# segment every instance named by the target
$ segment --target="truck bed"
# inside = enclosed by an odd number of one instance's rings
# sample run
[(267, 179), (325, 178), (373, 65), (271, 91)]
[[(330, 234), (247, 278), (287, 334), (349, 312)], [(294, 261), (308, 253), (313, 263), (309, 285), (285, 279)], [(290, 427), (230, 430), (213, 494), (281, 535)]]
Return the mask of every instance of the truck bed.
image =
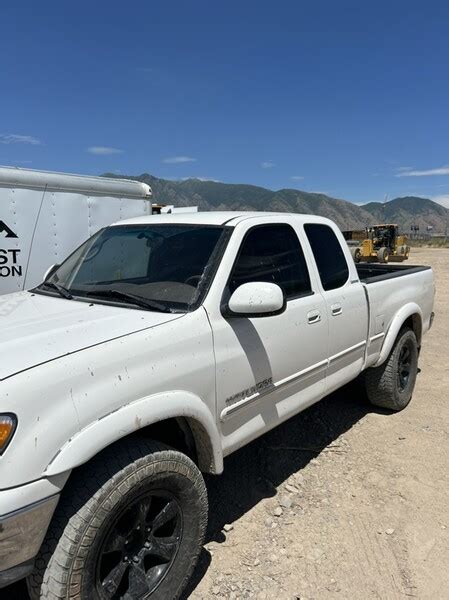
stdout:
[(396, 264), (359, 263), (357, 263), (356, 268), (360, 279), (363, 283), (368, 284), (380, 281), (382, 281), (430, 269), (432, 267), (426, 266), (419, 266)]
[(421, 314), (422, 322), (418, 343), (420, 343), (421, 333), (425, 333), (430, 328), (434, 293), (434, 282), (431, 267), (423, 266), (394, 264), (358, 263), (356, 267), (360, 280), (365, 287), (369, 309), (369, 332), (368, 337), (369, 343), (367, 351), (365, 367), (372, 366), (378, 359), (386, 336), (390, 329), (395, 318), (404, 307), (408, 307), (412, 312)]

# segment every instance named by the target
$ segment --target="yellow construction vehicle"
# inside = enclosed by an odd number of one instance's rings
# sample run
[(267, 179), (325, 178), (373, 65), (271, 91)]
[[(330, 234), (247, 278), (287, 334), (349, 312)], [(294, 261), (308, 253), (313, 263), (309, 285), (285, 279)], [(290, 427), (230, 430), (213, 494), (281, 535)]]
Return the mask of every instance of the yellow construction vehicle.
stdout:
[(409, 258), (410, 248), (407, 244), (407, 237), (404, 235), (399, 235), (398, 224), (379, 224), (357, 231), (347, 231), (343, 232), (346, 239), (355, 262), (375, 262), (386, 263), (390, 261), (400, 262)]

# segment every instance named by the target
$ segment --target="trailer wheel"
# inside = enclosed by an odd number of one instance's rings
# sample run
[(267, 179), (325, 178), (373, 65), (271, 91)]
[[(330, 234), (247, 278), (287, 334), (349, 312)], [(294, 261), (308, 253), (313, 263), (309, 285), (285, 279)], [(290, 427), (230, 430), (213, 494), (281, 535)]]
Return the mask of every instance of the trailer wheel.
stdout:
[(65, 489), (36, 562), (36, 569), (27, 580), (31, 599), (62, 600), (108, 600), (112, 599), (153, 600), (177, 599), (184, 589), (192, 573), (202, 546), (207, 522), (207, 494), (203, 478), (196, 466), (188, 457), (161, 444), (139, 438), (117, 443), (105, 451), (76, 473)]
[(378, 367), (366, 369), (365, 378), (365, 385), (369, 400), (374, 405), (394, 411), (399, 411), (405, 408), (410, 402), (415, 385), (418, 369), (418, 347), (416, 337), (413, 331), (408, 328), (404, 328), (399, 333), (388, 359)]
[(387, 248), (383, 247), (378, 250), (377, 255), (378, 261), (381, 263), (388, 263), (389, 253)]

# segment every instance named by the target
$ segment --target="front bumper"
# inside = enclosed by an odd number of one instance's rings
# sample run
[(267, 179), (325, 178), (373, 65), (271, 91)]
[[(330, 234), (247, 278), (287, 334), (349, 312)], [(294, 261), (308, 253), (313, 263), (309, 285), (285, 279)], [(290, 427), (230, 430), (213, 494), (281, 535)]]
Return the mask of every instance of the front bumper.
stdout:
[(59, 499), (59, 495), (57, 494), (0, 517), (0, 588), (20, 579), (29, 574), (33, 567), (33, 560), (40, 548)]

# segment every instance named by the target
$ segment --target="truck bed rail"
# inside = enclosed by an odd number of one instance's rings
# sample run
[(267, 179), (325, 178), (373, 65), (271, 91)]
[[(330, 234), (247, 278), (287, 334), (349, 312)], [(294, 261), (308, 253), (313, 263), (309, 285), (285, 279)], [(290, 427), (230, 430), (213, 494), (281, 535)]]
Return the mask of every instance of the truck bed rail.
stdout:
[(430, 269), (430, 266), (422, 266), (387, 264), (389, 265), (381, 264), (357, 263), (356, 267), (359, 277), (362, 282), (367, 284), (411, 274)]

